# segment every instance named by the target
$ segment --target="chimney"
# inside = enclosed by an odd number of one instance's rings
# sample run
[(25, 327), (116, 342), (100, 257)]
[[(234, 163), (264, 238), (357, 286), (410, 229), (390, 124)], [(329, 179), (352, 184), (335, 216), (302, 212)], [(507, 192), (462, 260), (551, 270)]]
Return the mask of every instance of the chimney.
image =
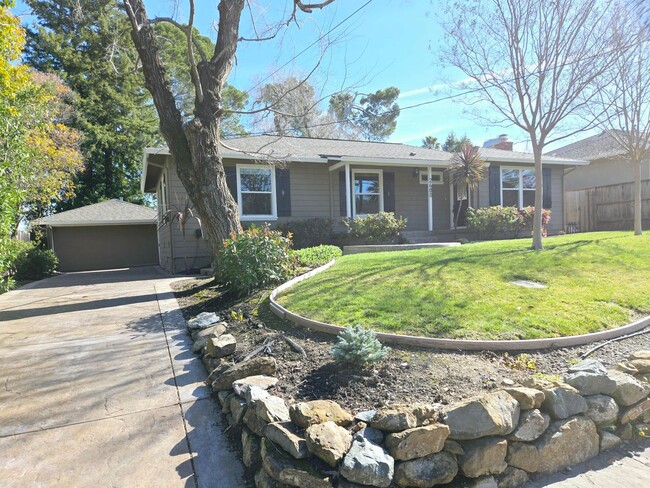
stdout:
[(506, 134), (500, 134), (498, 138), (498, 141), (493, 144), (492, 147), (496, 149), (504, 150), (509, 151), (513, 151), (513, 142), (508, 140), (508, 135)]

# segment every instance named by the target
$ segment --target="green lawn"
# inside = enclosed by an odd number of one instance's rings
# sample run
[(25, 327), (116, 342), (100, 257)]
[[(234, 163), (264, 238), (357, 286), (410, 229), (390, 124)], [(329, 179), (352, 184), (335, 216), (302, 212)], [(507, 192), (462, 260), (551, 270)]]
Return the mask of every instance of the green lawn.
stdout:
[[(530, 239), (468, 244), (461, 247), (341, 256), (332, 268), (297, 285), (280, 298), (280, 302), (290, 310), (311, 318), (341, 325), (361, 323), (378, 331), (450, 338), (485, 339), (525, 339), (582, 334), (620, 326), (643, 314), (650, 314), (650, 235), (635, 237), (631, 233), (609, 232), (561, 236), (545, 239), (545, 251), (530, 251)], [(514, 280), (529, 280), (547, 285), (546, 289), (527, 289), (509, 283)]]

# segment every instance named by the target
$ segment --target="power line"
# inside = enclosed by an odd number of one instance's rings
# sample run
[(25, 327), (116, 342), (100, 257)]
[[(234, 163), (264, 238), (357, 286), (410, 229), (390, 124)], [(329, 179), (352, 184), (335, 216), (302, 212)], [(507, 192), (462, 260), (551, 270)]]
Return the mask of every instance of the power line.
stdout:
[[(629, 45), (612, 49), (608, 51), (604, 51), (581, 59), (559, 64), (527, 75), (516, 76), (509, 80), (503, 80), (507, 83), (516, 81), (534, 75), (538, 75), (558, 68), (565, 67), (587, 60), (593, 59), (619, 51), (622, 51), (645, 43), (650, 42), (650, 39), (644, 39)], [(469, 89), (462, 92), (410, 105), (404, 107), (400, 107), (396, 110), (388, 110), (386, 114), (397, 111), (401, 112), (407, 110), (441, 102), (446, 101), (482, 91), (485, 90), (481, 86), (473, 89)], [(303, 129), (307, 129), (327, 126), (345, 123), (347, 119), (342, 120), (332, 121), (324, 123), (301, 127)], [(247, 133), (248, 136), (263, 135), (282, 135), (280, 131), (259, 131)], [(353, 15), (374, 0), (370, 0), (351, 15)], [(300, 52), (296, 57), (301, 54)]]
[(263, 83), (271, 78), (294, 61), (299, 57), (332, 33), (335, 30), (345, 23), (374, 1), (375, 0), (367, 0), (367, 1), (325, 33), (318, 38), (301, 51), (295, 55), (288, 61), (265, 78), (260, 81), (250, 88), (249, 87), (248, 92), (251, 92)]

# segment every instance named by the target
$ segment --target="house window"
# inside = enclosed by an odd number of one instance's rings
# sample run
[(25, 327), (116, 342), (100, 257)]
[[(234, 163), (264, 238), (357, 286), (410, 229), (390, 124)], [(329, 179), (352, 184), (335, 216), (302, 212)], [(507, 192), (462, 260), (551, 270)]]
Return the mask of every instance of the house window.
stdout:
[[(444, 183), (443, 178), (443, 171), (432, 171), (431, 178), (432, 184), (437, 185), (441, 185)], [(428, 184), (428, 173), (424, 170), (420, 170), (419, 173), (420, 184)]]
[(381, 170), (365, 170), (361, 171), (353, 171), (353, 205), (354, 216), (363, 216), (371, 214), (375, 214), (383, 211), (383, 174)]
[(256, 165), (237, 165), (237, 174), (238, 204), (242, 220), (276, 219), (277, 213), (275, 188), (274, 167), (267, 167)]
[(535, 185), (536, 181), (534, 169), (525, 168), (501, 168), (501, 206), (515, 206), (519, 208), (530, 206), (534, 206), (535, 200)]

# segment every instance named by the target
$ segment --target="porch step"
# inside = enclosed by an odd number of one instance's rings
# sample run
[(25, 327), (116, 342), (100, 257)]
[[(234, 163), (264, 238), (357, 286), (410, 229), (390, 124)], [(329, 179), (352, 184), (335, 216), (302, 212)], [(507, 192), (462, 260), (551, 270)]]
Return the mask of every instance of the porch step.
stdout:
[(456, 230), (424, 231), (407, 231), (401, 232), (401, 236), (410, 244), (434, 243), (445, 242), (452, 242), (462, 240), (460, 239), (474, 240), (478, 237), (475, 234), (464, 229), (460, 229)]

